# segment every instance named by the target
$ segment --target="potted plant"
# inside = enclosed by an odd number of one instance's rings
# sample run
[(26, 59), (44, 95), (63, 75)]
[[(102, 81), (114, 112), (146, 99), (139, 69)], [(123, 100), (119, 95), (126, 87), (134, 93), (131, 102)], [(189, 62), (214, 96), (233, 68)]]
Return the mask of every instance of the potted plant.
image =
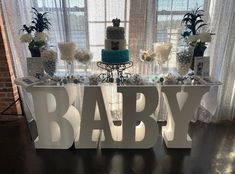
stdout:
[(29, 43), (28, 47), (31, 53), (31, 56), (34, 57), (39, 57), (41, 56), (40, 51), (41, 48), (46, 47), (47, 43), (47, 36), (45, 32), (44, 34), (44, 30), (49, 30), (51, 24), (48, 18), (47, 17), (47, 12), (43, 13), (40, 13), (37, 9), (33, 8), (32, 7), (33, 13), (33, 20), (31, 21), (31, 25), (27, 26), (28, 25), (24, 24), (22, 29), (21, 30), (27, 33), (22, 34), (20, 38), (21, 42), (24, 42)]
[(200, 7), (198, 7), (190, 12), (186, 13), (183, 17), (181, 24), (185, 26), (185, 31), (181, 34), (185, 39), (189, 47), (193, 47), (194, 51), (193, 50), (193, 55), (192, 59), (191, 68), (193, 71), (194, 67), (194, 61), (195, 57), (202, 57), (207, 47), (206, 46), (206, 42), (210, 42), (211, 40), (211, 33), (207, 32), (202, 32), (200, 33), (201, 28), (207, 25), (202, 18), (204, 15), (204, 10), (200, 9)]

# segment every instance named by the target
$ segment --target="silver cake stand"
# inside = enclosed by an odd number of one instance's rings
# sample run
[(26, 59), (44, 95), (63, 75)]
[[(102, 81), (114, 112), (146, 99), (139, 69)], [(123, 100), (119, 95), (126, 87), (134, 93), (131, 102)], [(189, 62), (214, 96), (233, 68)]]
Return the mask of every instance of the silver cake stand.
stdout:
[(114, 82), (114, 74), (115, 70), (117, 72), (116, 83), (119, 84), (124, 84), (125, 80), (124, 71), (129, 68), (133, 66), (133, 62), (131, 61), (120, 63), (108, 63), (100, 61), (98, 63), (97, 61), (97, 66), (102, 69), (107, 71), (105, 75), (105, 73), (101, 73), (100, 76), (103, 82), (107, 82), (112, 83)]

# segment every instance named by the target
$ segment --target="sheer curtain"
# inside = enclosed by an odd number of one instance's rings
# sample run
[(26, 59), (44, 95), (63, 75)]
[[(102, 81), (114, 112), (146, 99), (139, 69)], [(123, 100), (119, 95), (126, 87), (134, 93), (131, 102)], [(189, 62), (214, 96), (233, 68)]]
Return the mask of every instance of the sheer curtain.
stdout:
[(31, 1), (25, 0), (18, 1), (16, 0), (10, 0), (8, 1), (1, 1), (1, 7), (3, 11), (4, 16), (4, 20), (10, 44), (13, 61), (16, 74), (16, 77), (22, 77), (26, 75), (27, 75), (26, 58), (29, 54), (27, 51), (27, 49), (26, 45), (22, 44), (20, 41), (19, 36), (19, 32), (23, 25), (24, 24), (28, 23), (28, 21), (31, 21), (31, 14), (29, 9), (31, 9), (32, 5)]
[[(222, 1), (218, 0), (213, 0), (215, 1), (210, 1), (209, 10), (208, 21), (210, 24), (210, 30), (216, 34), (213, 39), (210, 45), (209, 53), (211, 60), (211, 66), (210, 64), (211, 72), (211, 76), (212, 76), (220, 80), (223, 84), (219, 89), (215, 89), (209, 93), (209, 94), (206, 98), (205, 106), (209, 111), (212, 110), (211, 115), (208, 121), (231, 120), (235, 118), (235, 75), (234, 77), (235, 69), (235, 1), (233, 0)], [(218, 107), (216, 111), (211, 105), (211, 103), (215, 103), (215, 101), (218, 103)], [(215, 94), (218, 92), (218, 95)]]

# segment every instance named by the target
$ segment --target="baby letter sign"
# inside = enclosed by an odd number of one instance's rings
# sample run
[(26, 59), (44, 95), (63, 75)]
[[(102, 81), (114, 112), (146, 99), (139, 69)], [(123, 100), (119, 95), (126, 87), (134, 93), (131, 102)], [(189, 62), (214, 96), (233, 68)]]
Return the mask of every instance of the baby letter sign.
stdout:
[[(158, 104), (158, 93), (157, 88), (152, 86), (141, 87), (117, 87), (117, 92), (122, 94), (123, 101), (122, 106), (123, 111), (122, 124), (119, 126), (114, 125), (111, 116), (104, 86), (91, 86), (85, 87), (84, 92), (82, 111), (81, 117), (76, 108), (72, 105), (76, 97), (76, 86), (69, 85), (65, 87), (58, 87), (54, 88), (48, 87), (33, 87), (29, 90), (33, 97), (38, 133), (38, 137), (35, 141), (35, 148), (53, 148), (68, 149), (74, 142), (76, 148), (97, 148), (99, 144), (104, 148), (151, 148), (155, 143), (158, 137), (158, 127), (156, 121), (151, 116), (156, 109)], [(141, 112), (136, 110), (137, 99), (137, 94), (141, 94), (143, 96), (145, 105)]]
[[(38, 137), (35, 141), (35, 148), (53, 148), (66, 149), (72, 146), (74, 142), (76, 148), (95, 148), (99, 147), (104, 148), (149, 148), (153, 147), (157, 140), (158, 136), (158, 126), (155, 119), (151, 117), (156, 109), (158, 104), (158, 91), (156, 86), (118, 86), (117, 91), (122, 97), (122, 118), (121, 125), (115, 125), (111, 116), (111, 112), (107, 98), (107, 93), (104, 86), (88, 86), (84, 87), (84, 92), (81, 116), (79, 111), (75, 108), (73, 104), (77, 96), (77, 86), (71, 85), (67, 85), (63, 87), (29, 87), (28, 91), (32, 94), (38, 132)], [(209, 91), (209, 86), (195, 86), (197, 87), (186, 86), (183, 88), (180, 86), (166, 86), (161, 89), (163, 94), (167, 108), (168, 116), (167, 125), (163, 127), (162, 131), (163, 137), (166, 143), (167, 147), (174, 148), (191, 148), (191, 140), (188, 134), (188, 126), (191, 119), (204, 94)], [(137, 96), (142, 95), (140, 103), (137, 98)], [(181, 97), (177, 94), (183, 94)], [(141, 102), (141, 107), (139, 106)]]

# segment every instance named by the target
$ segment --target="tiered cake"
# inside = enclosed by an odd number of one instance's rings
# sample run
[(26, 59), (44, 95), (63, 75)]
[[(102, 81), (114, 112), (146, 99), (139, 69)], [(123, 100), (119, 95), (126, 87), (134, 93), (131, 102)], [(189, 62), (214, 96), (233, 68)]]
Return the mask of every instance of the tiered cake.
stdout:
[(120, 19), (116, 19), (118, 18), (112, 20), (113, 26), (111, 26), (107, 27), (106, 34), (105, 45), (105, 49), (102, 49), (102, 62), (110, 64), (118, 64), (125, 63), (129, 61), (129, 52), (126, 48), (126, 43), (124, 27), (120, 27)]

